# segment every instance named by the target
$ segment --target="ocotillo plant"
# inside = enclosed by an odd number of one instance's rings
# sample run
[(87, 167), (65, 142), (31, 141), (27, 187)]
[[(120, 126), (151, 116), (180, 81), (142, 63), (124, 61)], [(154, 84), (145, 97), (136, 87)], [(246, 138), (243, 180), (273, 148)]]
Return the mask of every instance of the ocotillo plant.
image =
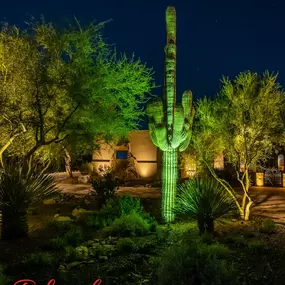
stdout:
[(178, 151), (184, 151), (187, 147), (190, 141), (192, 132), (192, 126), (194, 114), (194, 109), (192, 105), (192, 95), (191, 91), (185, 91), (182, 97), (182, 105), (176, 105), (176, 11), (174, 7), (168, 7), (166, 11), (167, 44), (165, 48), (165, 71), (164, 94), (164, 102), (159, 99), (153, 103), (148, 105), (147, 111), (149, 119), (149, 124), (150, 136), (154, 144), (161, 149), (163, 153), (162, 172), (162, 215), (165, 222), (170, 222), (174, 220), (174, 214), (172, 211), (175, 203), (176, 191), (176, 185), (178, 176), (177, 163), (177, 157)]

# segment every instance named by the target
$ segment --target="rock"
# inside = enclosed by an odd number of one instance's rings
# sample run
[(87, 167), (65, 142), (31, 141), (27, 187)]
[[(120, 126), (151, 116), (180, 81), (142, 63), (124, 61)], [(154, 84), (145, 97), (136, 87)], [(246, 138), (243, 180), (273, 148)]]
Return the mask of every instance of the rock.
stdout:
[(88, 211), (82, 208), (75, 208), (72, 212), (72, 216), (76, 217), (80, 216), (80, 215), (88, 212)]
[(83, 184), (87, 184), (90, 180), (90, 176), (88, 175), (83, 175), (78, 177), (78, 182)]
[(84, 262), (77, 261), (73, 261), (75, 262), (72, 262), (67, 265), (67, 269), (70, 269), (77, 266), (82, 264)]
[(54, 199), (47, 199), (43, 201), (43, 204), (47, 205), (50, 204), (56, 204), (56, 200)]
[(72, 222), (72, 219), (70, 217), (66, 216), (59, 216), (59, 214), (57, 214), (54, 216), (54, 220), (58, 222)]

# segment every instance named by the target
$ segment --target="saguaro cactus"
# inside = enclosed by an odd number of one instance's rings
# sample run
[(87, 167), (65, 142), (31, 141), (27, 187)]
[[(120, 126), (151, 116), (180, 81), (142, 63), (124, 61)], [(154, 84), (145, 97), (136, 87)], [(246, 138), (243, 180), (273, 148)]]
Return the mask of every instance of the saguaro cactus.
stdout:
[(158, 98), (154, 103), (148, 105), (147, 111), (149, 119), (149, 125), (150, 135), (153, 143), (162, 150), (163, 154), (162, 169), (162, 215), (165, 222), (170, 222), (174, 220), (174, 213), (171, 211), (175, 203), (176, 191), (176, 185), (178, 176), (177, 163), (177, 151), (184, 151), (187, 147), (191, 139), (194, 110), (192, 103), (192, 93), (188, 90), (183, 93), (181, 106), (176, 104), (176, 11), (174, 7), (168, 7), (166, 11), (167, 44), (165, 48), (165, 71), (164, 94), (164, 102)]

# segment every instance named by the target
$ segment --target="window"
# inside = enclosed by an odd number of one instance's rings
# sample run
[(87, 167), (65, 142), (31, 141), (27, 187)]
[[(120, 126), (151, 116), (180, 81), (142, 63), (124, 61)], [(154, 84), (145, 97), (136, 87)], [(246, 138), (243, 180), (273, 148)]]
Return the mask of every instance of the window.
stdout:
[(128, 151), (117, 151), (116, 154), (116, 159), (127, 159), (128, 157)]

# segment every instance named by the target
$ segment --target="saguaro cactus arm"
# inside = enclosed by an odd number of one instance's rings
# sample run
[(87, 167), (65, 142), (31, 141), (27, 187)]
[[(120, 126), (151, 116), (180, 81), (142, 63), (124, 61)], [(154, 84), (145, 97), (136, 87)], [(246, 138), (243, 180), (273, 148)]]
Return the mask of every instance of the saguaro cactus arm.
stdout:
[(163, 151), (162, 178), (162, 216), (166, 222), (170, 222), (174, 220), (174, 214), (172, 211), (175, 201), (176, 191), (176, 185), (178, 177), (177, 164), (177, 150), (182, 151), (186, 149), (191, 139), (194, 110), (192, 104), (192, 95), (191, 91), (185, 91), (183, 95), (181, 105), (176, 106), (176, 12), (174, 7), (167, 7), (166, 14), (167, 44), (165, 48), (164, 104), (159, 100), (149, 105), (147, 109), (147, 113), (149, 118), (149, 124), (150, 136), (154, 144)]

